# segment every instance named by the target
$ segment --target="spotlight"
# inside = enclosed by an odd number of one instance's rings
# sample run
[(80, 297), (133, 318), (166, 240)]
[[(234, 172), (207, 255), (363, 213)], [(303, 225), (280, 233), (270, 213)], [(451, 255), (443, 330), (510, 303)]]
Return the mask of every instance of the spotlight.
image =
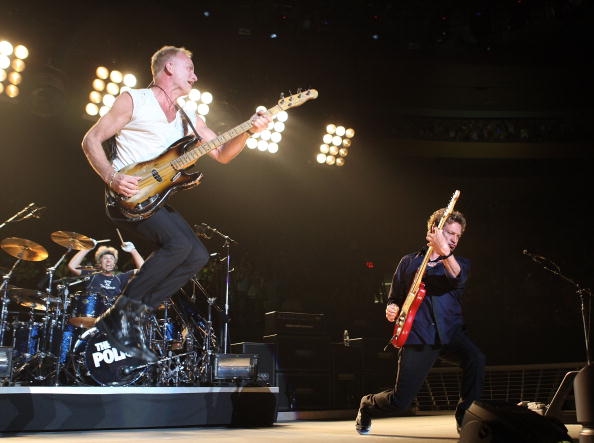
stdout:
[(135, 86), (137, 82), (136, 75), (129, 73), (123, 73), (118, 70), (110, 70), (104, 66), (98, 66), (95, 71), (95, 78), (92, 83), (93, 90), (89, 93), (89, 100), (85, 107), (85, 117), (93, 119), (105, 115), (113, 105), (117, 96)]
[(316, 160), (319, 164), (340, 166), (344, 166), (346, 161), (345, 159), (349, 153), (349, 149), (352, 144), (352, 139), (356, 133), (353, 128), (345, 128), (343, 125), (329, 124), (325, 127), (326, 132), (322, 137), (322, 143), (319, 148), (319, 152), (316, 156)]
[(183, 107), (184, 111), (190, 115), (197, 115), (205, 121), (206, 121), (206, 116), (210, 111), (210, 105), (213, 101), (213, 95), (209, 92), (192, 88), (188, 95), (181, 97), (177, 100), (178, 104)]
[[(258, 151), (267, 152), (270, 154), (276, 154), (279, 149), (279, 145), (282, 139), (282, 133), (285, 129), (286, 125), (285, 124), (288, 118), (286, 111), (280, 111), (272, 117), (273, 121), (269, 125), (267, 129), (258, 133), (252, 135), (248, 138), (247, 145), (248, 148), (253, 149), (257, 147)], [(255, 112), (265, 112), (266, 108), (263, 106), (258, 106)]]
[(15, 99), (20, 93), (19, 85), (22, 83), (23, 79), (22, 73), (26, 67), (24, 60), (29, 56), (29, 50), (23, 45), (19, 44), (15, 46), (9, 41), (4, 40), (0, 42), (0, 96), (6, 95), (10, 99)]

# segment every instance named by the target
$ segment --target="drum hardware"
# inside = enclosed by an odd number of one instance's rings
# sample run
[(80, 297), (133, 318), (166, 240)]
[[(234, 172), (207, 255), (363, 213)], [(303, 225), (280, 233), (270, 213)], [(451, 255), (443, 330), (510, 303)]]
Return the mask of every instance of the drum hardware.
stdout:
[(0, 223), (0, 229), (12, 222), (13, 223), (19, 222), (29, 218), (35, 218), (40, 219), (40, 214), (42, 210), (47, 208), (39, 206), (33, 202), (26, 206), (4, 222)]
[(9, 289), (9, 282), (16, 267), (22, 260), (29, 261), (41, 261), (46, 259), (48, 254), (44, 247), (32, 241), (15, 237), (10, 237), (3, 239), (0, 243), (1, 249), (17, 259), (8, 273), (2, 276), (2, 282), (0, 286), (0, 291), (2, 295), (2, 305), (0, 313), (0, 346), (3, 346), (7, 325), (9, 297), (8, 291)]

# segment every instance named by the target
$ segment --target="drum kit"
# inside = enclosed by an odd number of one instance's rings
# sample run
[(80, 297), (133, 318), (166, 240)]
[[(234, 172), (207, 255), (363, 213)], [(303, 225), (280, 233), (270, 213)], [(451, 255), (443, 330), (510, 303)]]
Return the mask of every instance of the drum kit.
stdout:
[(55, 385), (126, 386), (132, 385), (155, 386), (192, 386), (211, 383), (211, 357), (217, 349), (217, 341), (213, 331), (209, 304), (208, 319), (204, 319), (198, 312), (193, 302), (181, 292), (167, 300), (143, 325), (146, 341), (160, 359), (155, 363), (147, 364), (117, 349), (95, 325), (96, 319), (114, 302), (101, 292), (92, 292), (77, 288), (102, 270), (92, 267), (79, 267), (87, 272), (75, 277), (64, 277), (53, 281), (56, 270), (71, 250), (81, 251), (94, 248), (97, 242), (90, 237), (70, 231), (57, 231), (51, 234), (51, 241), (67, 249), (55, 265), (46, 269), (47, 285), (43, 291), (23, 288), (9, 284), (15, 270), (21, 261), (39, 262), (48, 258), (48, 252), (44, 247), (30, 240), (14, 237), (5, 238), (0, 243), (0, 248), (16, 260), (10, 269), (2, 271), (2, 282), (0, 288), (0, 345), (12, 352), (10, 375), (0, 380), (3, 385)]

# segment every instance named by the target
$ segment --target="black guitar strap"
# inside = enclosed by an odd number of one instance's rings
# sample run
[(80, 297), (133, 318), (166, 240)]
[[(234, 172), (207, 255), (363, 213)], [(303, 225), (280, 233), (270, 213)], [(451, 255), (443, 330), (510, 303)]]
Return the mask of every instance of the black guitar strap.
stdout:
[[(202, 137), (198, 134), (191, 120), (186, 113), (183, 108), (176, 103), (175, 108), (179, 111), (181, 115), (184, 120), (184, 122), (188, 124), (192, 130), (197, 140), (197, 141), (201, 141)], [(184, 136), (185, 134), (185, 129), (187, 128), (184, 128)]]

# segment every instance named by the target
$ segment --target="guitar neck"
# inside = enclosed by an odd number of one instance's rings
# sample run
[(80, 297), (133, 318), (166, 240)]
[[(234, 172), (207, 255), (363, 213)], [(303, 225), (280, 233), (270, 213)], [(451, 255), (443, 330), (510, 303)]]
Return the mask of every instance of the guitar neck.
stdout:
[[(231, 129), (211, 140), (195, 147), (171, 162), (172, 166), (177, 170), (184, 169), (194, 164), (202, 156), (214, 149), (225, 144), (232, 139), (248, 131), (252, 126), (252, 120), (250, 119)], [(265, 114), (271, 117), (281, 111), (282, 109), (278, 104), (265, 112)]]

